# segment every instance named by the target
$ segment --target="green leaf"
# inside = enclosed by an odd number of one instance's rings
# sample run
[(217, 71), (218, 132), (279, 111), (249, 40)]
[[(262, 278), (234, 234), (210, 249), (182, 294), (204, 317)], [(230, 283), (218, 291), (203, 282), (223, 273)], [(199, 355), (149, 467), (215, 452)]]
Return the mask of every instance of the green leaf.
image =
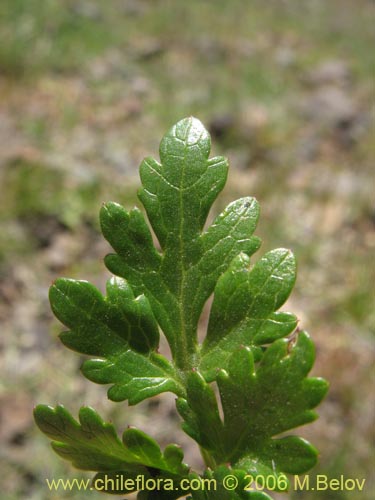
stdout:
[[(220, 418), (215, 395), (213, 389), (205, 382), (203, 378), (198, 372), (194, 371), (190, 375), (187, 380), (187, 399), (180, 398), (177, 402), (177, 409), (185, 421), (182, 426), (186, 433), (194, 439), (204, 448), (210, 452), (217, 453), (220, 447), (223, 428), (223, 424)], [(224, 448), (219, 453), (224, 455)]]
[[(128, 429), (120, 441), (111, 424), (106, 423), (90, 408), (81, 408), (78, 422), (62, 407), (38, 406), (35, 411), (36, 423), (52, 440), (54, 450), (79, 468), (97, 471), (93, 485), (111, 479), (104, 489), (107, 493), (124, 494), (138, 491), (138, 500), (173, 500), (188, 495), (191, 500), (270, 500), (266, 493), (247, 488), (252, 477), (272, 478), (271, 489), (285, 491), (289, 485), (284, 473), (299, 474), (308, 470), (316, 463), (317, 451), (308, 442), (296, 436), (284, 436), (284, 432), (316, 419), (314, 409), (326, 393), (328, 384), (320, 378), (307, 378), (314, 361), (314, 346), (305, 331), (288, 337), (296, 329), (298, 320), (293, 314), (279, 310), (291, 293), (296, 277), (296, 264), (292, 251), (280, 248), (267, 253), (256, 263), (249, 260), (260, 245), (260, 240), (253, 235), (259, 216), (258, 202), (248, 196), (232, 203), (205, 229), (209, 209), (226, 182), (227, 162), (223, 157), (209, 158), (211, 137), (196, 118), (185, 118), (172, 127), (160, 143), (160, 162), (146, 157), (140, 168), (142, 185), (139, 194), (151, 227), (138, 207), (128, 211), (113, 201), (102, 206), (100, 217), (102, 232), (116, 253), (106, 256), (106, 265), (117, 277), (108, 282), (106, 296), (87, 282), (59, 279), (51, 286), (50, 299), (53, 312), (70, 330), (61, 334), (61, 340), (69, 348), (94, 358), (83, 362), (82, 371), (91, 381), (111, 385), (107, 393), (111, 400), (135, 403), (169, 390), (177, 396), (177, 408), (184, 421), (182, 427), (200, 446), (207, 469), (201, 477), (182, 463), (183, 453), (176, 445), (170, 445), (162, 452), (154, 440), (139, 430)], [(204, 305), (213, 293), (213, 299), (206, 336), (201, 346), (198, 342), (198, 324)], [(181, 488), (181, 478), (199, 481), (214, 480), (217, 489)], [(158, 354), (159, 328), (165, 335), (171, 349), (172, 361)], [(152, 490), (137, 483), (138, 477), (151, 481), (159, 480), (170, 486)], [(228, 475), (237, 484), (229, 489), (225, 482)]]
[(103, 234), (117, 253), (106, 257), (106, 266), (114, 273), (128, 280), (136, 294), (144, 294), (148, 299), (159, 324), (166, 336), (171, 348), (173, 358), (178, 368), (189, 371), (195, 365), (198, 353), (197, 340), (197, 325), (204, 304), (213, 291), (219, 277), (228, 267), (233, 258), (241, 252), (250, 255), (256, 251), (260, 243), (258, 238), (252, 236), (259, 214), (257, 202), (252, 198), (245, 198), (230, 204), (207, 231), (202, 233), (209, 209), (225, 183), (227, 172), (227, 161), (221, 157), (209, 159), (210, 137), (198, 119), (188, 118), (179, 122), (164, 136), (160, 146), (160, 163), (150, 158), (145, 159), (141, 166), (140, 171), (143, 187), (138, 194), (163, 251), (160, 255), (153, 246), (151, 234), (143, 217), (137, 209), (128, 212), (117, 204), (106, 204), (101, 210), (101, 223)]
[(268, 253), (249, 270), (249, 256), (242, 254), (235, 258), (228, 270), (223, 274), (216, 285), (213, 304), (211, 310), (207, 334), (202, 350), (201, 368), (207, 380), (213, 380), (218, 369), (227, 367), (227, 361), (234, 349), (242, 345), (251, 347), (269, 343), (292, 332), (297, 327), (297, 319), (293, 314), (282, 312), (275, 312), (287, 299), (293, 287), (296, 276), (296, 268), (294, 256), (288, 249), (278, 249)]
[(213, 391), (197, 373), (188, 380), (187, 399), (180, 399), (178, 408), (185, 421), (184, 428), (195, 440), (213, 456), (217, 463), (230, 463), (236, 468), (245, 470), (249, 473), (269, 475), (287, 472), (297, 474), (304, 472), (312, 467), (316, 462), (317, 452), (311, 445), (297, 437), (286, 437), (279, 439), (272, 438), (285, 431), (312, 421), (316, 418), (316, 414), (312, 409), (321, 401), (327, 390), (327, 382), (318, 378), (306, 378), (314, 360), (314, 347), (309, 337), (305, 332), (301, 332), (295, 345), (291, 345), (288, 340), (280, 339), (267, 348), (259, 364), (255, 365), (253, 355), (250, 349), (243, 347), (234, 352), (228, 361), (228, 369), (220, 371), (216, 377), (220, 395), (224, 418), (223, 423), (219, 418), (218, 408)]
[(82, 367), (82, 371), (87, 378), (99, 384), (114, 384), (108, 391), (109, 398), (115, 401), (128, 400), (130, 404), (136, 404), (144, 399), (169, 390), (180, 396), (185, 392), (171, 363), (165, 358), (155, 352), (159, 342), (158, 327), (147, 299), (144, 295), (135, 298), (131, 289), (126, 281), (119, 278), (112, 278), (107, 285), (107, 297), (103, 297), (99, 290), (87, 282), (64, 279), (57, 280), (50, 289), (50, 300), (54, 315), (72, 330), (60, 334), (61, 341), (68, 347), (81, 353), (93, 356), (99, 356), (104, 359), (87, 360)]
[[(143, 432), (134, 428), (127, 429), (123, 434), (122, 441), (118, 437), (112, 424), (105, 423), (95, 411), (88, 407), (81, 407), (79, 414), (79, 422), (77, 422), (63, 406), (52, 407), (40, 405), (35, 408), (34, 413), (35, 420), (40, 429), (52, 440), (52, 446), (56, 453), (73, 464), (77, 469), (102, 471), (93, 481), (94, 485), (99, 483), (95, 479), (112, 478), (122, 475), (126, 479), (135, 480), (139, 475), (145, 479), (157, 476), (173, 478), (174, 481), (180, 480), (188, 475), (188, 466), (182, 463), (183, 455), (179, 447), (175, 445), (168, 445), (163, 454), (157, 443), (149, 436)], [(136, 491), (136, 488), (117, 489), (111, 493), (119, 493)]]

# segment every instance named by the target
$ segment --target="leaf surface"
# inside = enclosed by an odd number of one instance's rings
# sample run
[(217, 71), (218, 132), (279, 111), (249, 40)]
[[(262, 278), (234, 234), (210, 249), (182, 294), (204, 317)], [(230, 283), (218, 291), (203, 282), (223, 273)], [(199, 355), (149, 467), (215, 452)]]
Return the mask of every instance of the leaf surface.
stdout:
[[(118, 437), (112, 424), (104, 422), (101, 418), (91, 407), (81, 407), (78, 423), (63, 406), (51, 407), (39, 404), (34, 411), (35, 420), (40, 429), (52, 440), (51, 444), (55, 452), (63, 458), (70, 461), (77, 469), (100, 471), (93, 480), (93, 485), (101, 486), (99, 490), (117, 494), (137, 491), (137, 487), (117, 488), (116, 485), (124, 485), (119, 480), (120, 474), (126, 479), (136, 481), (137, 477), (141, 477), (145, 480), (156, 477), (163, 477), (178, 482), (188, 475), (189, 467), (182, 462), (183, 458), (182, 450), (176, 445), (168, 445), (163, 453), (156, 441), (140, 430), (133, 428), (128, 428), (123, 434), (121, 441)], [(117, 480), (113, 482), (115, 490), (110, 486), (106, 488), (101, 488), (105, 478)], [(160, 497), (162, 498), (178, 498), (178, 496)]]
[[(278, 490), (284, 473), (297, 474), (305, 472), (316, 463), (317, 452), (308, 442), (296, 436), (284, 436), (285, 432), (316, 419), (314, 409), (328, 390), (326, 381), (307, 377), (314, 361), (314, 346), (305, 331), (289, 337), (296, 329), (298, 320), (293, 314), (279, 310), (289, 297), (296, 278), (296, 264), (292, 251), (281, 248), (268, 252), (256, 262), (249, 260), (261, 244), (254, 234), (259, 215), (259, 205), (253, 197), (245, 197), (233, 202), (205, 229), (205, 224), (211, 206), (225, 184), (228, 165), (224, 157), (209, 158), (211, 144), (209, 134), (198, 119), (190, 117), (176, 123), (163, 138), (160, 145), (160, 161), (147, 157), (139, 167), (142, 184), (139, 194), (151, 228), (139, 208), (128, 210), (113, 202), (103, 204), (100, 215), (102, 232), (115, 251), (104, 259), (108, 268), (116, 276), (108, 282), (105, 296), (88, 282), (58, 279), (50, 288), (50, 301), (54, 314), (70, 329), (59, 336), (66, 346), (91, 358), (82, 364), (83, 375), (96, 383), (109, 384), (108, 397), (114, 401), (127, 400), (131, 405), (169, 390), (177, 396), (177, 408), (184, 421), (181, 427), (200, 445), (207, 469), (201, 477), (182, 463), (183, 454), (177, 446), (171, 444), (162, 452), (154, 440), (137, 429), (128, 429), (120, 441), (111, 424), (106, 423), (90, 408), (81, 408), (78, 422), (62, 407), (38, 406), (35, 411), (36, 424), (51, 438), (54, 450), (79, 468), (98, 471), (94, 481), (122, 479), (114, 490), (106, 485), (106, 493), (127, 494), (138, 490), (138, 500), (173, 500), (190, 494), (190, 500), (270, 500), (266, 492), (246, 490), (250, 475), (275, 479)], [(216, 480), (217, 489), (209, 491), (200, 489), (182, 490), (180, 480), (188, 478)], [(200, 346), (198, 340), (198, 324), (204, 305), (213, 293), (206, 337)], [(169, 481), (170, 487), (153, 491), (131, 483), (140, 476), (144, 479)], [(164, 333), (173, 355), (170, 361), (158, 353), (160, 330)], [(229, 473), (237, 484), (234, 489), (227, 489), (224, 482)]]
[(143, 186), (139, 193), (139, 197), (145, 207), (148, 218), (161, 246), (161, 254), (153, 247), (151, 234), (143, 217), (138, 210), (128, 212), (117, 204), (106, 204), (101, 210), (101, 223), (103, 234), (117, 253), (106, 257), (106, 263), (111, 272), (127, 279), (137, 295), (142, 293), (148, 298), (158, 322), (167, 338), (176, 364), (182, 370), (190, 369), (194, 365), (197, 354), (197, 325), (204, 304), (213, 291), (219, 277), (228, 267), (233, 258), (241, 252), (250, 255), (256, 251), (260, 243), (257, 237), (252, 236), (258, 219), (259, 209), (255, 198), (245, 198), (230, 204), (204, 233), (203, 228), (211, 205), (225, 184), (227, 173), (227, 162), (223, 157), (209, 158), (210, 146), (210, 136), (198, 119), (188, 118), (179, 122), (164, 136), (160, 146), (160, 163), (152, 158), (146, 158), (141, 165), (140, 173)]
[(192, 373), (188, 380), (187, 399), (178, 400), (178, 409), (185, 421), (184, 429), (192, 437), (219, 463), (231, 463), (233, 467), (254, 474), (269, 475), (283, 473), (299, 474), (311, 468), (316, 462), (317, 452), (309, 443), (295, 436), (277, 438), (273, 437), (293, 428), (315, 420), (317, 414), (312, 410), (321, 401), (327, 390), (327, 382), (318, 378), (306, 378), (314, 360), (314, 348), (309, 336), (304, 332), (300, 332), (296, 343), (292, 346), (286, 339), (279, 339), (268, 347), (259, 363), (255, 364), (251, 349), (244, 347), (236, 350), (230, 357), (227, 370), (221, 370), (216, 377), (225, 420), (221, 420), (214, 392), (199, 373)]
[(147, 298), (143, 295), (135, 298), (131, 289), (126, 281), (120, 278), (112, 278), (107, 285), (107, 297), (103, 296), (94, 286), (87, 282), (64, 279), (57, 280), (50, 289), (50, 300), (54, 314), (71, 330), (60, 335), (62, 342), (68, 347), (83, 354), (100, 357), (100, 359), (87, 360), (83, 363), (82, 371), (87, 378), (99, 384), (114, 384), (108, 391), (109, 398), (115, 401), (128, 400), (130, 404), (136, 404), (144, 399), (169, 390), (179, 395), (184, 394), (184, 389), (172, 364), (164, 357), (156, 353), (159, 342), (158, 327)]
[(206, 380), (213, 380), (218, 369), (226, 368), (231, 353), (241, 345), (251, 347), (270, 343), (292, 332), (297, 327), (297, 319), (293, 314), (276, 311), (287, 299), (293, 287), (296, 276), (296, 268), (294, 256), (288, 249), (278, 249), (267, 253), (249, 270), (250, 260), (246, 254), (241, 254), (235, 258), (228, 270), (220, 278), (216, 286), (206, 338), (202, 348), (201, 370), (205, 375)]

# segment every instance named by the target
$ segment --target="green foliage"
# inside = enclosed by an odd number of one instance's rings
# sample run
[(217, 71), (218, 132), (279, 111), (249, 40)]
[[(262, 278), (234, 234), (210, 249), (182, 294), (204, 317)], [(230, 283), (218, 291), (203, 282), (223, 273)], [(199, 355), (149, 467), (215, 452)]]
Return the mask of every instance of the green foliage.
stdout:
[(177, 406), (185, 421), (183, 425), (184, 430), (204, 448), (208, 450), (215, 463), (230, 463), (255, 475), (270, 475), (285, 472), (296, 474), (304, 472), (314, 466), (316, 461), (316, 450), (303, 440), (293, 435), (273, 440), (272, 437), (297, 426), (313, 421), (317, 416), (312, 410), (320, 401), (326, 390), (326, 382), (315, 378), (306, 379), (306, 375), (310, 371), (314, 358), (313, 344), (305, 332), (301, 332), (295, 345), (290, 347), (287, 339), (279, 339), (266, 350), (257, 368), (254, 363), (254, 357), (250, 349), (245, 347), (237, 348), (230, 357), (228, 362), (229, 370), (220, 370), (216, 377), (224, 415), (224, 422), (221, 420), (214, 392), (199, 373), (195, 372), (190, 375), (187, 382), (187, 400), (179, 400)]
[[(54, 313), (70, 330), (61, 334), (61, 340), (69, 348), (94, 358), (83, 362), (82, 371), (88, 379), (101, 384), (113, 384), (107, 393), (110, 399), (134, 404), (168, 390), (177, 396), (177, 408), (184, 421), (182, 427), (200, 446), (207, 468), (202, 477), (217, 482), (216, 491), (181, 490), (181, 480), (201, 477), (182, 464), (182, 451), (172, 444), (162, 453), (153, 439), (135, 428), (125, 431), (122, 444), (111, 425), (105, 422), (90, 408), (81, 409), (79, 425), (63, 407), (38, 406), (35, 411), (36, 423), (51, 439), (54, 450), (79, 468), (97, 471), (99, 479), (108, 474), (125, 479), (144, 478), (169, 480), (174, 488), (139, 492), (138, 499), (175, 499), (190, 493), (193, 499), (269, 499), (265, 493), (245, 490), (247, 475), (275, 477), (275, 484), (288, 473), (299, 474), (314, 466), (318, 453), (308, 442), (295, 436), (276, 436), (316, 419), (314, 409), (326, 393), (327, 383), (320, 378), (306, 378), (314, 362), (314, 346), (306, 332), (295, 332), (297, 319), (293, 314), (278, 311), (290, 294), (296, 278), (295, 260), (290, 250), (278, 249), (267, 253), (255, 264), (250, 264), (250, 256), (260, 247), (260, 240), (253, 235), (259, 215), (258, 203), (251, 197), (232, 202), (207, 230), (203, 229), (210, 207), (225, 183), (228, 163), (221, 157), (209, 159), (210, 139), (202, 124), (192, 117), (177, 123), (163, 138), (160, 148), (160, 163), (148, 157), (141, 165), (142, 190), (138, 193), (161, 248), (154, 247), (152, 234), (141, 211), (135, 208), (129, 212), (116, 203), (106, 203), (101, 210), (102, 232), (117, 253), (106, 256), (106, 266), (117, 276), (108, 281), (106, 297), (88, 282), (60, 279), (51, 286), (50, 299)], [(204, 304), (213, 292), (214, 296), (206, 338), (201, 345), (198, 341), (198, 323)], [(158, 353), (159, 327), (164, 334), (172, 352), (171, 361)], [(225, 476), (232, 474), (239, 485), (233, 491), (225, 489)], [(222, 419), (212, 382), (216, 382), (223, 412)], [(118, 488), (118, 494), (143, 488)]]
[(109, 398), (115, 401), (128, 399), (130, 404), (135, 404), (146, 398), (168, 390), (180, 395), (184, 395), (184, 389), (180, 384), (176, 371), (170, 362), (155, 352), (159, 343), (158, 327), (147, 298), (143, 295), (134, 298), (133, 292), (126, 281), (120, 278), (112, 278), (107, 285), (107, 298), (103, 297), (97, 289), (87, 282), (62, 279), (56, 281), (51, 287), (50, 296), (53, 311), (58, 318), (72, 330), (61, 334), (61, 340), (68, 347), (82, 353), (103, 358), (85, 361), (81, 369), (85, 376), (94, 382), (106, 384), (111, 383), (115, 384), (108, 392)]

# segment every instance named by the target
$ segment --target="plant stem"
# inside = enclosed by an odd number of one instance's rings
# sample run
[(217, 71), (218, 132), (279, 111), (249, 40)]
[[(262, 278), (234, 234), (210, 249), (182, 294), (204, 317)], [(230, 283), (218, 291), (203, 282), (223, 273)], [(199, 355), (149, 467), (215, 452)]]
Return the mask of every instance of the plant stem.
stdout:
[(201, 447), (200, 448), (200, 452), (206, 466), (213, 470), (215, 469), (217, 465), (215, 460), (212, 456), (208, 451)]

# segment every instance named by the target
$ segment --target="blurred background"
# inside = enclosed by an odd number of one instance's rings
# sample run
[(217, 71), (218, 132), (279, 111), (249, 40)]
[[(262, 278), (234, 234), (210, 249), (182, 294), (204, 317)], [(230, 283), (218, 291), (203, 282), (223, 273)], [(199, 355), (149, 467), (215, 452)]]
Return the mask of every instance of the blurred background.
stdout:
[(300, 264), (296, 289), (286, 307), (299, 315), (301, 327), (308, 329), (317, 345), (317, 361), (313, 373), (328, 379), (331, 392), (319, 408), (320, 420), (296, 431), (310, 440), (320, 449), (320, 463), (311, 473), (367, 479), (365, 492), (292, 492), (284, 499), (370, 499), (375, 488), (373, 471), (374, 405), (374, 250), (375, 246), (374, 123), (371, 106), (374, 96), (374, 2), (369, 0), (250, 0), (169, 0), (0, 0), (0, 317), (1, 321), (0, 440), (0, 490), (4, 499), (105, 498), (96, 492), (49, 492), (45, 478), (91, 477), (65, 464), (51, 451), (47, 439), (33, 426), (32, 409), (36, 403), (63, 403), (75, 414), (82, 403), (93, 405), (106, 418), (115, 422), (120, 432), (130, 423), (150, 433), (164, 445), (173, 440), (185, 447), (187, 460), (198, 468), (201, 464), (195, 449), (179, 429), (172, 396), (165, 395), (132, 408), (106, 401), (106, 388), (89, 383), (79, 374), (80, 357), (64, 349), (56, 337), (62, 326), (51, 316), (47, 296), (50, 281), (60, 276), (88, 279), (102, 289), (109, 275), (102, 261), (109, 248), (99, 232), (98, 213), (102, 201), (113, 200), (130, 207), (137, 203), (138, 166), (145, 155), (157, 156), (159, 141), (169, 127), (184, 116), (195, 115), (211, 130), (214, 154), (225, 154), (232, 163), (228, 183), (213, 211), (217, 212), (233, 199), (250, 193), (259, 199), (262, 211), (257, 233), (264, 240), (259, 255), (274, 247), (292, 247)]

